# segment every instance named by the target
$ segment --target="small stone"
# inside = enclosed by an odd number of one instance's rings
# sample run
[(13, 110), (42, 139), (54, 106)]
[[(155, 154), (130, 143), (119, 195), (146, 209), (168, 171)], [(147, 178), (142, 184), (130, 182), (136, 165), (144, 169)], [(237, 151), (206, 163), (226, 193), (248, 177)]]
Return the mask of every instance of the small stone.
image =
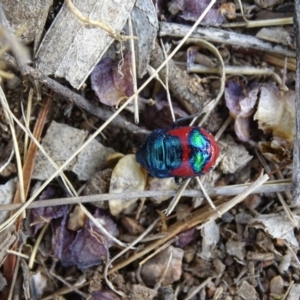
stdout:
[(191, 263), (195, 256), (195, 249), (191, 247), (189, 248), (184, 250), (184, 261), (188, 263)]
[(141, 300), (139, 299), (147, 300), (151, 300), (157, 295), (157, 291), (153, 289), (141, 285), (135, 284), (134, 283), (130, 289), (131, 292), (128, 298), (132, 300)]
[(261, 204), (261, 197), (259, 195), (253, 194), (251, 195), (250, 195), (244, 200), (243, 204), (247, 209), (254, 210)]
[(300, 291), (300, 284), (293, 284), (293, 285), (290, 291), (288, 296), (287, 296), (286, 300), (297, 300), (299, 299)]
[(145, 284), (151, 286), (155, 286), (161, 279), (167, 267), (168, 262), (171, 254), (172, 254), (172, 258), (167, 270), (165, 277), (162, 283), (162, 286), (170, 285), (175, 281), (179, 280), (181, 276), (182, 270), (182, 261), (184, 252), (182, 249), (171, 246), (166, 249), (162, 251), (152, 258), (147, 261), (143, 266), (141, 272), (142, 279), (144, 280)]
[(228, 223), (230, 223), (234, 218), (234, 217), (231, 213), (227, 212), (223, 214), (221, 218), (223, 222)]
[(161, 287), (158, 291), (158, 300), (172, 300), (176, 299), (174, 297), (174, 291), (171, 286), (167, 286), (165, 287)]
[(274, 277), (273, 277), (270, 283), (270, 290), (271, 294), (280, 295), (284, 293), (284, 283), (283, 278), (279, 275)]
[(237, 291), (237, 294), (241, 297), (246, 300), (254, 300), (258, 299), (258, 296), (256, 291), (254, 287), (251, 285), (245, 280), (243, 282)]
[(237, 224), (244, 224), (246, 225), (250, 223), (250, 222), (253, 218), (251, 214), (246, 214), (248, 213), (240, 212), (242, 213), (238, 213), (235, 217), (235, 220)]
[(234, 256), (238, 259), (242, 261), (244, 260), (245, 254), (245, 243), (243, 242), (229, 240), (226, 244), (226, 251), (229, 255)]
[(127, 230), (129, 234), (133, 235), (137, 235), (141, 234), (145, 230), (143, 226), (139, 224), (140, 223), (136, 220), (132, 218), (126, 216), (122, 216), (121, 221), (123, 227)]
[(220, 259), (216, 258), (213, 260), (213, 264), (215, 268), (216, 272), (217, 273), (219, 278), (221, 277), (226, 268), (226, 267)]

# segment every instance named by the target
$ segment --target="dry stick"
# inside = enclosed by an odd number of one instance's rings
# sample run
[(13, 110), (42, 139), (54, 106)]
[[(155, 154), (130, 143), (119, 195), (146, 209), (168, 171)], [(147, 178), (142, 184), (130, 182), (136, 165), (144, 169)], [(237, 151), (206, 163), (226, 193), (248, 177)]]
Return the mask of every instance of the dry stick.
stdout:
[[(104, 121), (110, 118), (113, 114), (111, 111), (98, 107), (94, 105), (89, 101), (80, 95), (72, 91), (68, 88), (64, 86), (52, 79), (46, 76), (40, 71), (29, 66), (25, 66), (24, 69), (26, 71), (26, 75), (30, 78), (38, 81), (46, 87), (50, 89), (59, 95), (63, 97), (76, 104), (80, 108), (95, 116)], [(133, 124), (132, 124), (122, 117), (118, 115), (111, 123), (112, 125), (126, 130), (135, 133), (141, 133), (148, 134), (151, 132), (144, 130)], [(6, 53), (2, 57), (6, 64), (14, 70), (18, 72), (18, 67), (14, 58)]]
[(207, 219), (205, 223), (204, 223), (200, 226), (197, 228), (199, 229), (203, 228), (206, 224), (219, 218), (220, 213), (221, 215), (225, 213), (231, 209), (236, 205), (244, 200), (251, 192), (251, 190), (255, 190), (257, 187), (261, 185), (269, 179), (269, 175), (264, 175), (258, 179), (246, 190), (238, 195), (228, 202), (218, 207), (218, 210), (213, 212)]
[(18, 143), (15, 129), (13, 120), (7, 109), (5, 109), (5, 105), (9, 105), (8, 104), (5, 94), (0, 86), (0, 100), (4, 113), (6, 120), (10, 127), (13, 143), (16, 155), (16, 159), (18, 174), (19, 183), (18, 190), (17, 192), (20, 197), (20, 202), (25, 202), (26, 196), (25, 197), (24, 186), (24, 181), (22, 169), (22, 163), (20, 155)]
[(208, 278), (198, 286), (191, 292), (189, 292), (188, 296), (183, 300), (188, 300), (190, 299), (199, 293), (199, 291), (203, 288), (209, 283), (210, 283), (213, 278), (214, 277), (210, 277)]
[(160, 247), (155, 251), (141, 261), (139, 262), (139, 266), (143, 266), (147, 261), (159, 253), (163, 250), (169, 247), (172, 243), (176, 241), (176, 238), (172, 238), (174, 239), (171, 239)]
[(150, 244), (144, 249), (140, 252), (136, 253), (122, 261), (116, 264), (109, 272), (109, 275), (117, 271), (131, 263), (147, 254), (151, 251), (157, 248), (165, 243), (172, 238), (176, 236), (183, 231), (187, 230), (204, 222), (208, 220), (211, 221), (219, 217), (218, 212), (224, 213), (233, 207), (244, 199), (254, 190), (268, 180), (269, 176), (264, 175), (249, 186), (242, 194), (237, 196), (225, 203), (217, 207), (217, 212), (207, 211), (207, 208), (202, 208), (191, 214), (190, 214), (188, 219), (182, 220), (176, 223), (169, 227), (167, 234), (167, 236), (161, 239)]
[[(197, 114), (202, 111), (204, 100), (206, 95), (204, 90), (201, 85), (199, 78), (193, 78), (184, 71), (177, 66), (173, 60), (170, 60), (168, 64), (168, 69), (164, 68), (159, 72), (159, 76), (161, 77), (164, 82), (168, 81), (170, 91), (171, 91), (174, 97), (176, 97), (183, 107), (191, 114)], [(165, 60), (164, 54), (158, 43), (156, 41), (155, 48), (151, 51), (150, 60), (150, 65), (156, 70)]]
[(163, 273), (160, 278), (156, 284), (153, 289), (157, 291), (160, 287), (161, 287), (162, 283), (165, 279), (171, 263), (173, 257), (173, 253), (171, 252), (169, 256), (169, 258), (165, 267), (163, 271)]
[[(26, 127), (21, 123), (11, 111), (8, 106), (6, 108), (13, 119), (25, 133), (27, 133), (31, 139), (32, 142), (38, 147), (42, 154), (44, 154), (45, 158), (47, 158), (49, 162), (53, 165), (53, 167), (57, 169), (59, 167), (58, 166), (48, 154), (44, 149), (42, 146), (31, 132), (28, 126), (28, 124), (24, 124), (26, 125)], [(65, 185), (65, 186), (68, 191), (70, 195), (76, 195), (76, 191), (69, 180), (64, 174), (65, 173), (60, 173), (61, 178)], [(24, 118), (24, 113), (22, 110), (22, 112)]]
[(294, 281), (291, 281), (289, 284), (289, 285), (285, 293), (281, 299), (281, 300), (285, 300), (289, 294), (291, 289), (294, 284)]
[[(38, 148), (36, 144), (32, 141), (31, 141), (28, 148), (27, 155), (25, 159), (23, 167), (24, 187), (24, 193), (26, 199), (29, 191), (29, 190), (31, 179), (35, 164), (35, 160)], [(34, 129), (33, 136), (39, 141), (41, 137), (46, 121), (48, 113), (49, 113), (51, 103), (51, 99), (52, 98), (48, 97), (45, 104), (42, 108), (40, 112), (36, 123)], [(14, 199), (14, 203), (19, 203), (20, 201), (19, 186), (16, 192)], [(21, 229), (19, 228), (17, 227), (17, 230)]]
[[(268, 68), (260, 68), (249, 66), (225, 66), (225, 73), (229, 75), (257, 75), (255, 76), (263, 75), (267, 75), (272, 77), (274, 81), (275, 81), (280, 85), (282, 85), (282, 81), (280, 77), (272, 70)], [(203, 66), (201, 65), (193, 64), (189, 67), (188, 71), (194, 73), (204, 73), (213, 74), (221, 72), (219, 68), (212, 68)]]
[[(22, 185), (19, 184), (15, 193), (13, 202), (18, 203), (25, 202), (28, 194), (30, 184), (34, 166), (35, 164), (35, 157), (37, 152), (37, 148), (35, 144), (31, 141), (28, 150), (28, 154), (26, 158), (22, 169), (17, 171), (22, 175), (23, 181)], [(50, 98), (49, 97), (45, 105), (42, 109), (35, 125), (34, 131), (34, 135), (38, 141), (40, 139), (44, 125), (46, 121), (46, 117), (49, 111), (50, 103)], [(4, 268), (8, 270), (14, 270), (17, 265), (17, 261), (15, 255), (8, 255), (8, 256), (4, 263)], [(16, 221), (16, 231), (19, 232), (21, 228), (22, 222), (22, 218), (19, 216)], [(4, 111), (9, 114), (8, 108), (3, 107)], [(13, 247), (14, 250), (16, 250), (17, 245), (15, 244)], [(25, 211), (23, 211), (23, 218), (25, 218)], [(12, 277), (7, 279), (10, 281)], [(11, 114), (10, 116), (11, 120), (12, 118)]]
[(295, 121), (295, 137), (293, 157), (293, 181), (294, 185), (293, 196), (293, 201), (295, 205), (300, 206), (300, 0), (295, 0), (295, 23), (294, 27), (296, 34), (295, 33), (296, 43), (296, 48), (297, 58), (298, 58), (296, 62), (297, 66), (296, 75), (296, 88), (295, 109), (295, 114), (296, 112)]
[[(28, 127), (30, 127), (30, 121), (32, 110), (32, 103), (34, 90), (31, 87), (28, 94), (27, 108), (26, 111), (26, 116), (25, 121)], [(24, 144), (24, 158), (23, 160), (25, 161), (26, 156), (28, 152), (29, 136), (25, 131)], [(22, 109), (23, 106), (21, 106)], [(22, 105), (22, 101), (21, 104)]]
[[(299, 226), (297, 221), (293, 213), (288, 206), (283, 197), (280, 193), (276, 193), (279, 200), (287, 216), (292, 223), (294, 227), (298, 228)], [(265, 170), (268, 174), (271, 173), (271, 170), (269, 166), (266, 162), (264, 158), (260, 152), (256, 149), (255, 150), (256, 155), (263, 166)], [(271, 177), (269, 178), (274, 179), (274, 176), (272, 175), (269, 176)]]
[[(122, 193), (103, 194), (75, 197), (52, 199), (32, 202), (31, 204), (27, 206), (28, 209), (46, 207), (64, 205), (69, 205), (81, 203), (91, 203), (101, 201), (108, 201), (116, 199), (123, 199), (124, 201), (129, 200), (133, 198), (146, 198), (167, 196), (172, 197), (178, 192), (175, 190), (166, 190), (164, 191), (154, 191), (132, 192), (126, 194)], [(289, 180), (280, 180), (270, 181), (257, 189), (252, 193), (268, 193), (281, 192), (289, 190), (292, 190), (292, 181), (288, 179)], [(250, 184), (248, 184), (226, 186), (224, 187), (215, 187), (208, 190), (208, 194), (210, 197), (227, 196), (234, 196), (244, 191)], [(198, 190), (187, 190), (183, 192), (182, 196), (187, 197), (204, 197), (204, 195), (201, 191), (197, 189)], [(6, 205), (0, 205), (0, 211), (9, 211), (17, 209), (23, 206), (20, 204), (8, 204)]]
[[(223, 24), (222, 27), (225, 28), (233, 28), (240, 27), (251, 28), (262, 27), (275, 26), (292, 25), (293, 23), (293, 19), (292, 17), (289, 17), (285, 18), (281, 18), (265, 20), (260, 20), (243, 22), (231, 23)], [(242, 8), (242, 4), (240, 7)]]
[(150, 233), (160, 220), (158, 217), (141, 235), (132, 242), (129, 246), (124, 249), (114, 257), (108, 261), (107, 262), (105, 266), (104, 273), (104, 277), (108, 286), (112, 289), (117, 293), (123, 295), (123, 293), (115, 290), (111, 282), (108, 280), (107, 276), (108, 272), (109, 274), (108, 269), (113, 262), (124, 254), (134, 246), (140, 241), (149, 233)]
[(39, 247), (43, 237), (44, 237), (45, 233), (48, 228), (50, 224), (51, 223), (45, 223), (41, 231), (39, 233), (38, 237), (35, 242), (34, 247), (32, 249), (28, 265), (28, 268), (31, 269), (33, 268), (35, 260), (37, 253)]
[(89, 143), (109, 124), (110, 124), (115, 117), (120, 114), (120, 113), (134, 98), (136, 94), (142, 91), (161, 69), (163, 69), (168, 62), (185, 42), (191, 34), (200, 23), (204, 17), (214, 4), (216, 0), (212, 0), (203, 13), (198, 19), (187, 34), (172, 52), (168, 58), (158, 68), (155, 73), (151, 75), (137, 91), (137, 92), (127, 99), (124, 103), (109, 119), (105, 121), (103, 125), (84, 142), (79, 149), (78, 149), (71, 155), (69, 159), (64, 162), (52, 175), (49, 179), (47, 179), (25, 204), (24, 204), (22, 208), (17, 211), (11, 218), (0, 225), (0, 232), (9, 226), (10, 222), (18, 217), (30, 204), (51, 181), (55, 177), (60, 174), (60, 173)]
[[(135, 94), (137, 90), (137, 79), (136, 68), (137, 70), (136, 64), (135, 51), (134, 40), (132, 39), (130, 39), (129, 44), (130, 42), (131, 59), (132, 63), (131, 68), (133, 83), (133, 90)], [(138, 99), (138, 95), (136, 95), (134, 99), (134, 115), (135, 123), (138, 124), (139, 122), (139, 112)], [(128, 26), (129, 34), (133, 36), (133, 32), (131, 16), (129, 14), (128, 22)]]
[[(255, 37), (231, 31), (224, 30), (211, 27), (198, 27), (191, 36), (191, 38), (198, 38), (203, 39), (210, 42), (223, 44), (246, 49), (254, 49), (260, 51), (264, 51), (270, 53), (275, 53), (290, 57), (295, 57), (295, 52), (288, 49), (279, 45), (274, 46), (274, 44), (267, 42), (265, 42)], [(189, 30), (190, 26), (177, 24), (173, 23), (164, 22), (160, 22), (160, 27), (159, 36), (163, 37), (165, 36), (169, 36), (177, 38), (183, 37)]]
[[(283, 55), (270, 54), (266, 54), (263, 56), (263, 60), (269, 63), (279, 67), (284, 68), (285, 63), (284, 60), (285, 57), (281, 56)], [(288, 59), (287, 57), (287, 70), (295, 72), (296, 70), (296, 62), (294, 58), (289, 57)]]
[[(169, 68), (167, 63), (166, 68), (166, 73), (165, 88), (167, 96), (167, 98), (169, 106), (172, 119), (173, 122), (175, 123), (176, 120), (174, 112), (173, 105), (171, 99), (171, 97), (169, 89)], [(168, 58), (167, 57), (167, 52), (166, 50), (162, 39), (160, 39), (160, 42), (164, 56), (164, 59)]]
[[(82, 299), (89, 299), (87, 294), (79, 290), (82, 287), (77, 287), (71, 284), (66, 280), (60, 276), (55, 273), (55, 267), (56, 263), (57, 262), (53, 261), (50, 269), (49, 272), (52, 276), (61, 282), (66, 286), (69, 288), (69, 293), (70, 291), (74, 292), (73, 291), (77, 293), (82, 296)], [(50, 299), (55, 299), (58, 297), (54, 297), (53, 298), (53, 294), (52, 296)], [(44, 296), (42, 299), (49, 299), (49, 298), (48, 297), (44, 298)], [(56, 291), (55, 294), (57, 296)]]

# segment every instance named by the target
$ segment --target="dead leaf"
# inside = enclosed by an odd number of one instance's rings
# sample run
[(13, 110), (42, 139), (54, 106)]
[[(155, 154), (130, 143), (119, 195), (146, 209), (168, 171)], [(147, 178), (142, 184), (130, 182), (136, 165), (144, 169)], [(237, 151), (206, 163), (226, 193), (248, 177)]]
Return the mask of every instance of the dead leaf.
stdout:
[(243, 145), (238, 144), (234, 141), (232, 137), (225, 135), (220, 139), (218, 143), (220, 147), (221, 151), (221, 157), (220, 161), (218, 165), (218, 168), (220, 168), (224, 174), (233, 173), (237, 171), (239, 169), (245, 166), (252, 158), (247, 151)]
[(15, 34), (19, 29), (23, 29), (21, 34), (20, 39), (23, 43), (28, 44), (34, 41), (34, 53), (35, 53), (39, 44), (49, 12), (49, 10), (53, 3), (53, 0), (29, 1), (7, 0), (2, 0), (1, 3), (2, 4), (6, 14), (6, 16)]
[[(0, 204), (2, 205), (7, 204), (11, 204), (13, 201), (14, 196), (16, 188), (16, 183), (14, 179), (9, 180), (9, 181), (2, 185), (0, 185)], [(0, 224), (2, 224), (9, 216), (9, 211), (1, 211), (0, 216)]]
[[(46, 75), (53, 75), (57, 77), (63, 77), (67, 79), (73, 87), (79, 89), (113, 41), (113, 39), (107, 32), (100, 28), (88, 26), (84, 24), (72, 14), (66, 4), (64, 3), (56, 18), (47, 32), (37, 53), (36, 58), (37, 68)], [(122, 29), (130, 13), (135, 1), (131, 0), (121, 1), (107, 1), (89, 0), (85, 1), (77, 0), (73, 0), (73, 4), (77, 7), (84, 16), (94, 20), (100, 20), (108, 24), (114, 30), (119, 33)]]
[(260, 94), (258, 106), (257, 111), (254, 116), (254, 120), (258, 120), (259, 128), (261, 129), (266, 133), (272, 133), (273, 137), (279, 137), (285, 139), (290, 142), (292, 142), (294, 138), (295, 110), (295, 91), (291, 90), (287, 91), (288, 92), (281, 91), (273, 85), (267, 84), (260, 87)]
[[(88, 135), (87, 131), (77, 129), (64, 124), (60, 124), (53, 121), (48, 129), (46, 134), (43, 139), (42, 144), (45, 150), (58, 165), (63, 164), (85, 141)], [(113, 149), (104, 147), (104, 146), (95, 140), (94, 140), (82, 150), (76, 159), (71, 162), (66, 169), (72, 171), (77, 174), (80, 180), (87, 180), (93, 176), (97, 169), (104, 167), (107, 156), (113, 153)], [(55, 170), (51, 163), (45, 158), (41, 151), (38, 151), (36, 158), (36, 163), (33, 175), (33, 179), (47, 180)]]
[(157, 16), (154, 5), (152, 0), (137, 0), (131, 14), (134, 27), (134, 31), (138, 39), (135, 43), (136, 47), (137, 67), (137, 75), (140, 79), (146, 74), (151, 52), (154, 47), (154, 43), (157, 36), (158, 27), (158, 23)]
[[(299, 244), (294, 234), (294, 229), (293, 225), (286, 215), (282, 214), (269, 214), (267, 215), (260, 215), (251, 221), (250, 225), (256, 228), (260, 228), (267, 232), (272, 238), (280, 238), (285, 240), (285, 242), (290, 244), (298, 248)], [(295, 214), (294, 213), (294, 217), (299, 221), (300, 217)]]

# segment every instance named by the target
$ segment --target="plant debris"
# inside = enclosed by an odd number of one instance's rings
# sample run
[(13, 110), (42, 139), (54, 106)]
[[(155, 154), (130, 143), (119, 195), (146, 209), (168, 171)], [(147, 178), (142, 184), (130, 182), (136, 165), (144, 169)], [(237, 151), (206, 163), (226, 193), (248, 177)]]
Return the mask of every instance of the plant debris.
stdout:
[[(72, 299), (113, 300), (128, 299), (163, 300), (186, 299), (298, 299), (300, 291), (299, 234), (300, 173), (299, 146), (299, 73), (297, 67), (300, 45), (300, 25), (299, 0), (286, 3), (277, 0), (248, 2), (194, 0), (80, 1), (76, 0), (23, 2), (2, 0), (0, 4), (0, 103), (0, 181), (1, 208), (0, 223), (0, 299)], [(162, 128), (167, 136), (174, 128), (192, 126), (200, 126), (211, 133), (220, 149), (220, 154), (214, 162), (214, 167), (201, 177), (177, 178), (155, 179), (136, 162), (136, 154), (151, 132)], [(164, 139), (145, 144), (148, 148), (141, 155), (147, 156), (149, 164), (154, 161), (181, 170), (184, 161), (191, 169), (190, 161), (202, 160), (193, 156), (193, 147), (201, 147), (192, 137), (179, 135), (177, 139)], [(207, 147), (205, 155), (211, 158), (212, 149)]]

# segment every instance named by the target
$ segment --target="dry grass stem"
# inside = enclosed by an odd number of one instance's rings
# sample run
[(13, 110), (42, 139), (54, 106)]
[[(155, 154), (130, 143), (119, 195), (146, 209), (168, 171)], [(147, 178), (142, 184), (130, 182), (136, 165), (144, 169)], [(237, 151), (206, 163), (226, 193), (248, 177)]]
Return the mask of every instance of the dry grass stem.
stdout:
[(112, 37), (120, 42), (124, 42), (128, 39), (136, 39), (136, 37), (132, 36), (125, 36), (121, 35), (114, 30), (111, 26), (102, 20), (96, 21), (84, 16), (74, 5), (71, 0), (65, 0), (65, 2), (70, 10), (78, 19), (84, 23), (100, 28), (107, 32)]
[[(91, 203), (101, 201), (108, 201), (116, 199), (123, 199), (125, 202), (127, 199), (138, 198), (147, 198), (156, 197), (167, 196), (171, 197), (176, 195), (177, 191), (175, 190), (167, 190), (163, 191), (150, 191), (138, 192), (122, 193), (101, 194), (95, 195), (84, 196), (52, 199), (40, 201), (35, 201), (26, 207), (29, 208), (34, 208), (54, 206), (63, 205), (68, 205), (82, 203)], [(279, 180), (269, 181), (257, 189), (252, 193), (267, 193), (282, 192), (288, 190), (292, 190), (292, 179), (286, 179), (284, 180)], [(221, 187), (216, 187), (208, 190), (207, 192), (210, 197), (227, 196), (233, 196), (238, 194), (245, 190), (251, 183), (245, 183), (247, 184), (232, 185)], [(204, 197), (203, 193), (198, 190), (185, 190), (182, 194), (182, 196), (187, 197)], [(14, 210), (22, 207), (22, 204), (10, 204), (8, 205), (0, 205), (0, 211), (7, 211)]]
[[(165, 87), (167, 98), (169, 105), (171, 116), (174, 123), (176, 120), (175, 116), (172, 102), (169, 87), (169, 68), (167, 63), (166, 68), (166, 77), (165, 84), (162, 85)], [(165, 46), (162, 39), (160, 39), (160, 43), (164, 56), (165, 59), (167, 59), (167, 52), (165, 48)]]
[(189, 300), (199, 293), (201, 289), (202, 289), (214, 278), (210, 277), (208, 278), (198, 286), (196, 287), (198, 288), (193, 289), (189, 294), (184, 300)]
[(107, 284), (110, 288), (114, 290), (117, 294), (122, 295), (123, 295), (123, 293), (115, 290), (112, 284), (108, 279), (107, 276), (110, 272), (108, 272), (109, 267), (111, 266), (114, 261), (124, 255), (127, 251), (131, 249), (152, 231), (159, 221), (159, 219), (156, 219), (147, 229), (128, 246), (119, 253), (113, 258), (106, 263), (104, 273), (104, 277)]
[[(282, 80), (273, 70), (266, 68), (260, 68), (249, 66), (225, 66), (224, 69), (226, 74), (229, 75), (250, 75), (263, 76), (268, 75), (266, 76), (271, 76), (274, 81), (281, 85), (283, 84)], [(189, 72), (194, 73), (200, 73), (215, 74), (220, 72), (220, 68), (210, 68), (199, 65), (191, 65), (189, 68)]]
[(190, 214), (188, 219), (182, 220), (177, 222), (168, 228), (166, 237), (163, 238), (150, 244), (144, 249), (134, 254), (130, 257), (124, 260), (119, 262), (110, 270), (108, 274), (111, 274), (117, 271), (126, 266), (132, 262), (139, 259), (153, 250), (156, 249), (183, 231), (187, 230), (193, 227), (197, 226), (201, 223), (207, 223), (218, 218), (219, 216), (218, 212), (223, 214), (245, 199), (248, 195), (261, 185), (269, 179), (268, 175), (264, 175), (258, 179), (250, 185), (250, 186), (237, 196), (223, 204), (219, 204), (217, 207), (217, 212), (212, 211), (207, 209), (207, 207), (197, 210), (194, 213)]
[[(132, 63), (131, 69), (133, 81), (133, 88), (134, 94), (136, 94), (137, 88), (137, 76), (136, 72), (137, 66), (136, 67), (135, 48), (135, 44), (133, 39), (131, 39), (129, 43), (130, 43), (130, 47)], [(138, 100), (138, 96), (137, 94), (134, 98), (134, 117), (135, 123), (139, 124), (139, 111)], [(133, 36), (133, 32), (131, 16), (129, 16), (128, 21), (128, 26), (129, 34)]]
[(276, 19), (260, 20), (243, 22), (231, 23), (223, 24), (222, 27), (225, 28), (236, 28), (240, 27), (251, 28), (264, 27), (277, 26), (292, 25), (293, 23), (293, 18), (291, 17), (287, 17), (289, 18), (280, 18)]

